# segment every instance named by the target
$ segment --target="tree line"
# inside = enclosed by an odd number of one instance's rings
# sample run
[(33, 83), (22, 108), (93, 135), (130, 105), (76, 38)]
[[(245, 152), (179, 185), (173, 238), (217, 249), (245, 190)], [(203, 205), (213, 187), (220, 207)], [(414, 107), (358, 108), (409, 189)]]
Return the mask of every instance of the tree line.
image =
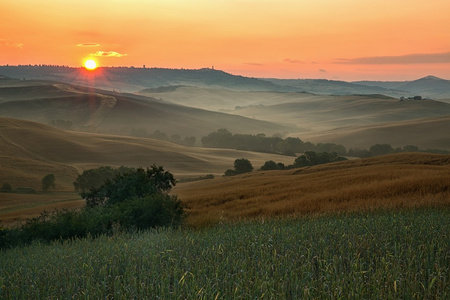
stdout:
[(269, 137), (264, 134), (233, 134), (226, 129), (220, 129), (203, 137), (201, 141), (203, 147), (214, 148), (224, 148), (240, 150), (279, 154), (293, 156), (299, 153), (304, 153), (310, 151), (318, 153), (336, 153), (337, 155), (364, 158), (402, 152), (423, 152), (448, 154), (450, 151), (433, 149), (420, 150), (418, 146), (408, 145), (402, 147), (394, 148), (388, 144), (374, 144), (368, 149), (351, 148), (347, 150), (345, 146), (333, 143), (319, 143), (315, 144), (310, 142), (305, 142), (296, 137), (288, 137), (284, 139), (276, 136)]
[[(299, 156), (294, 159), (293, 164), (289, 165), (279, 162), (278, 163), (272, 160), (266, 161), (265, 163), (259, 170), (263, 171), (272, 170), (285, 170), (290, 169), (317, 165), (341, 161), (345, 161), (348, 159), (335, 153), (329, 153), (325, 152), (319, 153), (312, 151), (306, 151), (305, 153)], [(245, 173), (252, 172), (254, 168), (252, 164), (249, 160), (244, 158), (234, 160), (234, 169), (227, 169), (224, 174), (224, 176), (232, 176)]]

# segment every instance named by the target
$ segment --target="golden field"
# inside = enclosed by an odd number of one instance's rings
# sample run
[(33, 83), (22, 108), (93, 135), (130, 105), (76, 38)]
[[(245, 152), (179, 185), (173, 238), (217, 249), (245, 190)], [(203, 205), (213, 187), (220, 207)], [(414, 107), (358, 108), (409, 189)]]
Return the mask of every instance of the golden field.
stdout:
[[(450, 204), (450, 155), (443, 155), (416, 153), (405, 153), (365, 159), (360, 159), (312, 167), (282, 171), (257, 171), (232, 177), (222, 177), (223, 171), (232, 167), (235, 158), (248, 158), (256, 170), (268, 160), (291, 164), (295, 158), (280, 155), (221, 149), (186, 147), (152, 139), (76, 132), (59, 130), (42, 124), (14, 119), (0, 118), (0, 185), (6, 182), (15, 187), (31, 187), (37, 190), (37, 194), (0, 193), (0, 219), (3, 224), (14, 222), (38, 215), (44, 210), (80, 208), (85, 204), (73, 190), (73, 182), (83, 170), (107, 165), (115, 167), (121, 166), (146, 167), (154, 163), (173, 173), (177, 179), (215, 174), (215, 179), (178, 184), (173, 191), (186, 204), (189, 215), (187, 220), (189, 225), (202, 226), (223, 221), (232, 221), (250, 218), (267, 218), (356, 211), (431, 206), (446, 206)], [(40, 192), (40, 179), (48, 173), (54, 173), (56, 178), (56, 190), (46, 193)]]
[(367, 211), (450, 205), (450, 155), (414, 154), (406, 153), (359, 160), (355, 160), (291, 170), (256, 172), (231, 177), (181, 184), (172, 191), (187, 204), (189, 214), (188, 223), (193, 226), (202, 226), (224, 221), (233, 221), (251, 218), (271, 218), (362, 211)]

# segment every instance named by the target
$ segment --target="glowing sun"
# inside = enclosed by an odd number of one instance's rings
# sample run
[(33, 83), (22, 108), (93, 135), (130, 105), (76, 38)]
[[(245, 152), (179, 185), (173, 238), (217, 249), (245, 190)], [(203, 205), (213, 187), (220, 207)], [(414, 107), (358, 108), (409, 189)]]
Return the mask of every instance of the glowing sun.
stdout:
[(89, 59), (85, 61), (84, 65), (87, 70), (95, 70), (97, 68), (97, 64), (94, 60), (90, 59)]

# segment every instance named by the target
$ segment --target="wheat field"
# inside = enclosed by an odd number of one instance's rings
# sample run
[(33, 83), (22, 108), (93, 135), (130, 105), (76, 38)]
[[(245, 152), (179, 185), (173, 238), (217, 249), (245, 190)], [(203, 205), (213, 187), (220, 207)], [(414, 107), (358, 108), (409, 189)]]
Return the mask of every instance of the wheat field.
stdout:
[(202, 226), (227, 221), (235, 221), (251, 218), (276, 218), (306, 215), (318, 215), (345, 212), (387, 210), (409, 208), (450, 206), (450, 155), (414, 154), (397, 154), (382, 157), (342, 162), (312, 167), (282, 171), (260, 171), (236, 176), (183, 184), (179, 184), (173, 191), (186, 204), (189, 214), (188, 223), (193, 226)]

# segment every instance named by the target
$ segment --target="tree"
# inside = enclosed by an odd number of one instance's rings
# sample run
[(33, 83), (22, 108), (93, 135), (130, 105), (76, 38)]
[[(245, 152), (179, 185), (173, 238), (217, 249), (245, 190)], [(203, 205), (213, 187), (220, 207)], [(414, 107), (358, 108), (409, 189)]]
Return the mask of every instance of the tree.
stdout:
[(128, 200), (138, 198), (142, 198), (149, 195), (162, 194), (169, 191), (177, 183), (171, 173), (166, 171), (161, 167), (153, 165), (151, 167), (146, 169), (140, 168), (124, 173), (117, 173), (111, 180), (107, 180), (100, 188), (94, 188), (86, 193), (81, 193), (81, 196), (86, 199), (86, 203), (88, 207), (92, 207), (102, 205), (113, 205)]
[(252, 172), (253, 168), (252, 164), (251, 163), (248, 159), (242, 158), (240, 159), (236, 159), (234, 163), (234, 169), (237, 175), (238, 174), (246, 173), (248, 172)]
[(262, 170), (284, 170), (285, 168), (284, 164), (282, 163), (276, 163), (275, 161), (271, 160), (270, 161), (266, 161), (264, 165), (259, 169)]
[(54, 174), (48, 174), (44, 176), (41, 181), (43, 191), (47, 191), (50, 187), (55, 188), (55, 178)]
[(244, 158), (240, 158), (242, 159), (236, 159), (234, 163), (234, 169), (229, 169), (225, 171), (224, 176), (233, 176), (239, 174), (250, 172), (253, 170), (253, 167), (249, 160)]
[(86, 193), (93, 189), (99, 189), (107, 180), (111, 180), (115, 176), (119, 174), (124, 174), (135, 170), (136, 169), (122, 166), (116, 169), (114, 169), (109, 166), (104, 166), (94, 169), (84, 170), (82, 174), (78, 175), (77, 179), (73, 183), (75, 190), (80, 193)]

